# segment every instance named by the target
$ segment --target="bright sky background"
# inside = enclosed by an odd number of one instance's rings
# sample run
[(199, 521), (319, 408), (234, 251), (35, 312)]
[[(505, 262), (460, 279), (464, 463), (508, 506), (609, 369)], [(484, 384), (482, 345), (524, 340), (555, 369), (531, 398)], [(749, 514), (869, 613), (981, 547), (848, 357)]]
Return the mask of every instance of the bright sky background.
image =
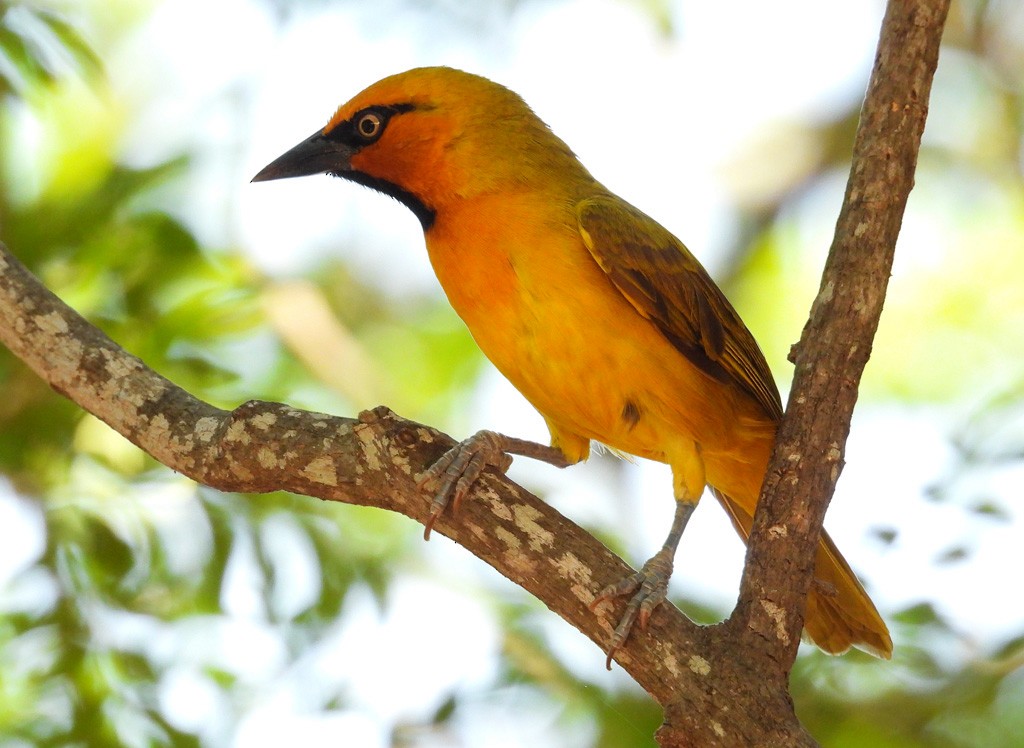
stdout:
[[(136, 165), (156, 163), (208, 137), (210, 144), (181, 215), (212, 245), (240, 244), (268, 273), (298, 275), (340, 246), (357, 247), (345, 260), (393, 294), (439, 293), (415, 219), (401, 205), (361, 187), (324, 177), (250, 186), (248, 179), (263, 165), (323, 125), (340, 103), (382, 76), (419, 65), (446, 64), (484, 74), (518, 91), (604, 183), (676, 232), (715, 275), (716, 257), (731, 238), (730, 191), (771, 174), (734, 174), (728, 166), (778, 121), (822, 117), (863, 93), (883, 12), (881, 2), (822, 3), (818, 0), (691, 2), (674, 12), (679, 38), (670, 41), (628, 3), (611, 0), (524, 3), (510, 21), (497, 10), (477, 34), (396, 2), (350, 3), (280, 26), (264, 4), (235, 0), (175, 0), (162, 3), (140, 35), (108, 61), (114, 88), (142, 101), (160, 90), (125, 143), (125, 158)], [(955, 422), (941, 408), (868, 405), (857, 412), (844, 474), (825, 524), (868, 586), (883, 615), (929, 598), (981, 647), (994, 638), (1024, 628), (1024, 607), (1016, 594), (999, 594), (979, 580), (999, 580), (1024, 567), (1020, 512), (1006, 525), (971, 516), (957, 506), (923, 500), (925, 486), (942, 478), (951, 458), (947, 438)], [(487, 682), (496, 668), (497, 624), (474, 600), (477, 584), (497, 576), (463, 550), (438, 536), (426, 556), (453, 581), (445, 587), (413, 573), (389, 592), (394, 605), (382, 616), (368, 594), (345, 619), (331, 645), (312, 653), (259, 695), (235, 743), (240, 746), (294, 744), (383, 746), (393, 719), (431, 713), (444, 686)], [(629, 562), (638, 565), (661, 545), (673, 510), (668, 469), (644, 463), (630, 473), (620, 499), (595, 501), (609, 475), (598, 463), (560, 472), (517, 462), (511, 473), (579, 522), (602, 521), (629, 529)], [(709, 500), (694, 517), (678, 553), (673, 588), (726, 608), (733, 602), (742, 563), (741, 546), (723, 513)], [(224, 602), (238, 619), (222, 631), (223, 657), (258, 679), (276, 671), (284, 655), (256, 622), (255, 594), (242, 561), (234, 566)], [(544, 424), (512, 387), (493, 371), (482, 380), (473, 410), (465, 418), (466, 434), (482, 426), (545, 442)], [(0, 501), (0, 586), (41, 552), (42, 523), (31, 511), (7, 498)], [(545, 611), (552, 646), (589, 679), (626, 686), (621, 669), (606, 675), (603, 656), (582, 636)], [(161, 695), (186, 725), (215, 721), (215, 695), (184, 666)], [(543, 731), (515, 721), (513, 709), (494, 707), (483, 724), (465, 726), (477, 745), (553, 745)], [(357, 685), (357, 708), (329, 721), (302, 715), (303, 694), (320, 679), (339, 681), (343, 671)], [(906, 238), (929, 236), (929, 226), (915, 218), (912, 200), (896, 279), (931, 249)], [(282, 547), (295, 558), (293, 605), (317, 591), (303, 581), (312, 560), (282, 532)], [(935, 558), (957, 543), (975, 549), (968, 561), (936, 566)], [(427, 617), (433, 649), (466, 653), (457, 663), (423, 655)], [(823, 254), (840, 201), (842, 184), (820, 222)], [(878, 524), (899, 529), (899, 541), (887, 549), (869, 533)], [(127, 624), (114, 635), (158, 642), (159, 633)], [(992, 479), (1021, 485), (1019, 470)]]

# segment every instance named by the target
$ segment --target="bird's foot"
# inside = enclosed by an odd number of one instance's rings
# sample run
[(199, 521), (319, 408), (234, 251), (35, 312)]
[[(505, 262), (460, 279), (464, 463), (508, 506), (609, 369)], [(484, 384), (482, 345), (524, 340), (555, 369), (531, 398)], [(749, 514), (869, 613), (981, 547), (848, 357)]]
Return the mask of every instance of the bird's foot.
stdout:
[(491, 466), (504, 473), (512, 463), (513, 457), (505, 451), (504, 437), (496, 432), (483, 430), (453, 447), (417, 478), (417, 484), (420, 489), (434, 489), (429, 518), (425, 525), (424, 538), (428, 540), (434, 524), (450, 503), (456, 512), (462, 500), (485, 468)]
[(675, 547), (662, 549), (645, 563), (641, 570), (603, 589), (588, 606), (594, 611), (602, 602), (633, 593), (622, 617), (614, 630), (607, 651), (606, 667), (610, 670), (612, 658), (626, 641), (635, 624), (639, 624), (640, 629), (645, 629), (652, 613), (666, 598), (669, 579), (672, 573)]
[(510, 467), (514, 454), (542, 460), (558, 467), (565, 467), (570, 463), (558, 448), (500, 434), (492, 431), (482, 430), (450, 449), (436, 462), (417, 478), (417, 486), (423, 490), (434, 489), (429, 518), (425, 525), (424, 538), (428, 540), (435, 522), (450, 504), (456, 512), (462, 500), (470, 490), (484, 469), (491, 466), (503, 473)]

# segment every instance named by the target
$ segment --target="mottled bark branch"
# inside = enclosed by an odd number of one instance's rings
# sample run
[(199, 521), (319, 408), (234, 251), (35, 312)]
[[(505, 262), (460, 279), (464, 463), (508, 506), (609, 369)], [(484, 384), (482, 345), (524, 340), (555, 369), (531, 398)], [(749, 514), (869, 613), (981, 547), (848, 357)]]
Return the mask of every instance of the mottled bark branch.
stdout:
[[(332, 501), (376, 507), (404, 514), (422, 523), (428, 518), (431, 497), (417, 490), (413, 477), (456, 443), (435, 429), (402, 419), (383, 407), (350, 419), (303, 411), (276, 403), (251, 401), (230, 412), (205, 404), (144, 365), (58, 299), (0, 244), (0, 340), (52, 387), (106, 423), (168, 467), (200, 483), (226, 491), (263, 492), (286, 490)], [(543, 602), (603, 648), (622, 612), (623, 603), (609, 604), (595, 614), (586, 607), (603, 587), (631, 572), (628, 566), (591, 535), (504, 476), (487, 471), (454, 519), (446, 512), (434, 526)], [(695, 626), (673, 607), (665, 606), (653, 619), (646, 635), (634, 636), (616, 659), (658, 702), (679, 701), (727, 726), (731, 735), (758, 730), (756, 724), (738, 724), (727, 701), (715, 696), (725, 688), (703, 655), (712, 630)], [(604, 657), (595, 647), (595, 659)]]
[[(912, 185), (949, 0), (890, 0), (884, 19), (877, 53), (856, 136), (851, 173), (819, 291), (800, 341), (794, 350), (796, 368), (789, 401), (764, 486), (748, 549), (739, 602), (729, 625), (742, 635), (764, 676), (786, 677), (797, 651), (815, 550), (826, 510), (844, 463), (844, 451), (861, 376), (869, 357), (882, 308), (904, 210)], [(781, 622), (776, 612), (786, 612)]]
[[(859, 385), (879, 322), (905, 206), (911, 189), (949, 0), (890, 0), (884, 18), (875, 60), (855, 140), (851, 173), (819, 291), (793, 357), (796, 368), (789, 400), (755, 516), (737, 606), (712, 645), (711, 659), (716, 662), (729, 655), (718, 646), (738, 647), (747, 670), (732, 692), (742, 703), (757, 704), (775, 716), (779, 731), (770, 739), (749, 744), (814, 745), (814, 741), (793, 721), (782, 719), (793, 710), (788, 693), (788, 676), (799, 645), (815, 552), (825, 514), (839, 476)], [(703, 715), (691, 713), (685, 704), (664, 704), (667, 718), (658, 736), (661, 746), (738, 745), (727, 738), (718, 740)], [(765, 722), (765, 736), (773, 729)]]

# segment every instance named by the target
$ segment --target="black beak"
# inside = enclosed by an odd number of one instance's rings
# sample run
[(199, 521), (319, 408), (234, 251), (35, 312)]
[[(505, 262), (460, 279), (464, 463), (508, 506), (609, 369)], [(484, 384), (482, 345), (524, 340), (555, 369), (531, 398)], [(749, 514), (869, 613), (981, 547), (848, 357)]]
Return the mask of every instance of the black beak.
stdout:
[(338, 173), (350, 170), (349, 160), (354, 151), (353, 147), (327, 137), (319, 130), (311, 136), (289, 150), (262, 169), (251, 181), (257, 182), (304, 176), (323, 173)]

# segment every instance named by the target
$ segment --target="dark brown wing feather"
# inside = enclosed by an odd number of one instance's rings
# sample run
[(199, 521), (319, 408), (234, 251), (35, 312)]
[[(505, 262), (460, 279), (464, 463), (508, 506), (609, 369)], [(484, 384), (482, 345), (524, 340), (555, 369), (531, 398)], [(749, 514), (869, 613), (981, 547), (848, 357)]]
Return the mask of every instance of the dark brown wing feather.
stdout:
[(782, 416), (781, 402), (774, 379), (756, 342), (732, 306), (699, 263), (681, 242), (651, 218), (616, 197), (603, 196), (585, 200), (576, 205), (579, 228), (586, 246), (616, 287), (642, 316), (652, 321), (672, 344), (694, 364), (710, 375), (723, 381), (731, 380), (741, 385), (774, 420)]

